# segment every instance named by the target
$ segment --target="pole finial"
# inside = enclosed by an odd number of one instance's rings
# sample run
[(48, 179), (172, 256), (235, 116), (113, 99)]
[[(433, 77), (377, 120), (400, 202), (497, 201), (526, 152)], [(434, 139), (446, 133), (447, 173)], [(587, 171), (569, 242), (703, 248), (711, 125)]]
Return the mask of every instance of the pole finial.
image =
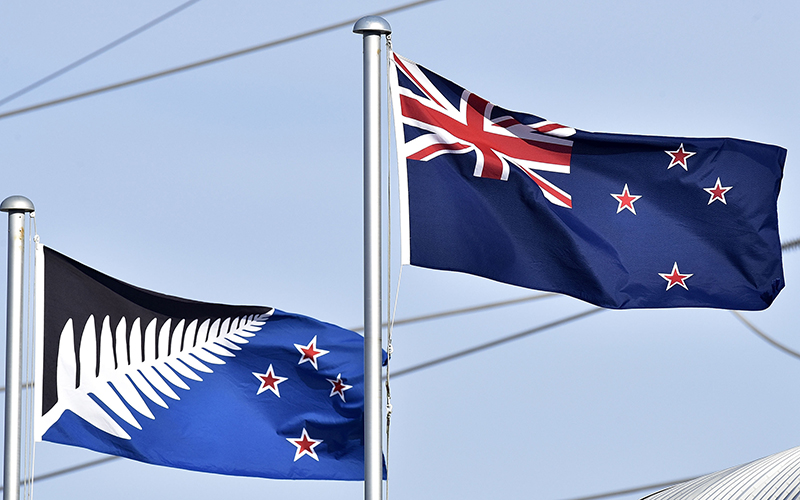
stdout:
[(372, 15), (363, 17), (356, 22), (353, 28), (354, 33), (366, 35), (367, 34), (376, 34), (383, 35), (390, 34), (392, 31), (390, 25), (385, 19), (379, 16), (374, 16)]
[(0, 211), (5, 212), (34, 212), (34, 204), (26, 197), (18, 195), (14, 195), (6, 198), (0, 205)]

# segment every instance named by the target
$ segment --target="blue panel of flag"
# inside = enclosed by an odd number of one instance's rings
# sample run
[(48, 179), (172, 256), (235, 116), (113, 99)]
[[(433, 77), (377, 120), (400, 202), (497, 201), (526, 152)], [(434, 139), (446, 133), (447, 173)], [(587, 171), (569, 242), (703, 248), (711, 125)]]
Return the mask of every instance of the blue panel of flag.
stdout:
[(404, 263), (435, 269), (468, 273), (527, 288), (563, 293), (606, 308), (708, 307), (759, 311), (770, 305), (784, 285), (776, 205), (787, 151), (780, 147), (730, 138), (689, 138), (644, 136), (586, 132), (532, 115), (501, 108), (409, 60), (392, 53), (390, 77), (399, 155)]

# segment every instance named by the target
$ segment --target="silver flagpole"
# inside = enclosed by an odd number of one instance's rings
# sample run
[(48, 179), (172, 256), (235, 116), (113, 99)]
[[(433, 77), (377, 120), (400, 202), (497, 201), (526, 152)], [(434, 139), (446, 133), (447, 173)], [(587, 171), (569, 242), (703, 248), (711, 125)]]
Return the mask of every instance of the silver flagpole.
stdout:
[(21, 416), (21, 351), (23, 294), (24, 251), (25, 241), (24, 226), (25, 214), (34, 211), (34, 204), (25, 196), (12, 196), (5, 199), (0, 206), (0, 211), (8, 213), (9, 220), (8, 247), (6, 355), (5, 431), (4, 466), (4, 485), (3, 492), (5, 500), (19, 500), (21, 436), (20, 428)]
[(365, 314), (364, 346), (365, 456), (365, 500), (380, 500), (382, 488), (382, 442), (381, 371), (382, 363), (381, 328), (381, 210), (380, 192), (381, 184), (380, 146), (381, 142), (380, 125), (381, 74), (380, 45), (382, 35), (391, 33), (390, 24), (379, 16), (368, 16), (360, 19), (354, 24), (353, 33), (363, 34), (364, 150), (364, 294)]

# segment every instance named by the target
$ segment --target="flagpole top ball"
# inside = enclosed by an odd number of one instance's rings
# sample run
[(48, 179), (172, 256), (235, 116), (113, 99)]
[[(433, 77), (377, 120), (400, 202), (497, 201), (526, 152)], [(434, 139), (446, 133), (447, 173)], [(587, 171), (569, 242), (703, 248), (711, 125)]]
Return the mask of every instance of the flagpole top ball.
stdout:
[(391, 33), (391, 28), (388, 22), (384, 18), (377, 16), (365, 16), (358, 20), (354, 25), (353, 32), (356, 33), (365, 35), (370, 34), (374, 34), (383, 35)]
[(5, 212), (34, 212), (34, 204), (26, 197), (18, 195), (14, 195), (6, 198), (0, 205), (0, 211)]

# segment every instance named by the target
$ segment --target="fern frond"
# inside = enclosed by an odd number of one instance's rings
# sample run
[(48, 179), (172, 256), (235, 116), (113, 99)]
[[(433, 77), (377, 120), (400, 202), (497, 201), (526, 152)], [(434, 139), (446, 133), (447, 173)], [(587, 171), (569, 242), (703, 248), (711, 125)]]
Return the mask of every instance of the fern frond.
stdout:
[(142, 395), (154, 403), (165, 408), (169, 407), (161, 395), (176, 401), (180, 399), (173, 386), (182, 390), (191, 390), (183, 378), (198, 382), (204, 381), (197, 372), (209, 374), (214, 372), (208, 365), (223, 365), (225, 357), (235, 357), (235, 352), (263, 326), (273, 312), (245, 317), (206, 319), (199, 325), (196, 319), (188, 323), (182, 318), (171, 329), (172, 319), (167, 319), (156, 334), (156, 319), (150, 321), (142, 335), (140, 317), (134, 320), (127, 338), (127, 320), (122, 317), (113, 332), (107, 315), (103, 320), (98, 345), (94, 316), (90, 316), (84, 325), (79, 347), (75, 344), (73, 320), (69, 319), (63, 327), (60, 337), (56, 372), (58, 401), (42, 418), (46, 430), (68, 409), (93, 426), (119, 438), (130, 439), (129, 435), (106, 410), (92, 399), (92, 394), (107, 407), (109, 411), (133, 427), (142, 429), (129, 407), (139, 414), (151, 419), (155, 418)]

